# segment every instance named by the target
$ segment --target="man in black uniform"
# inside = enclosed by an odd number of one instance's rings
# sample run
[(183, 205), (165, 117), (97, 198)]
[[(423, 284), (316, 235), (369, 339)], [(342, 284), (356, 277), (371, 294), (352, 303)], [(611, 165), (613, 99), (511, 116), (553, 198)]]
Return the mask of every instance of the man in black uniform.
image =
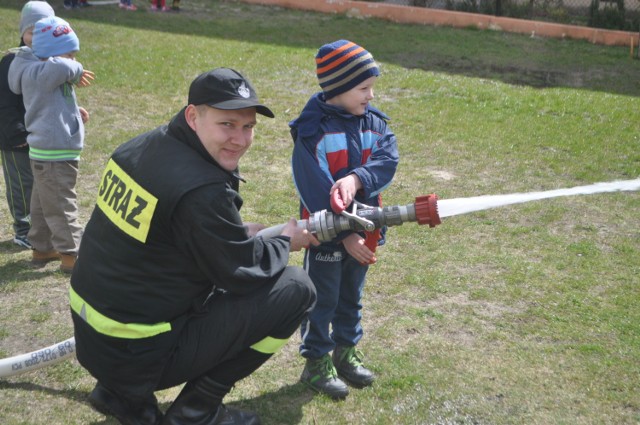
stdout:
[[(235, 383), (254, 372), (289, 339), (315, 302), (315, 289), (302, 268), (287, 266), (289, 253), (319, 243), (315, 237), (297, 226), (295, 218), (289, 221), (280, 235), (266, 240), (255, 234), (265, 226), (243, 223), (239, 211), (243, 202), (239, 194), (238, 162), (252, 142), (257, 113), (273, 118), (272, 111), (260, 103), (249, 81), (232, 69), (218, 68), (198, 76), (190, 85), (188, 104), (166, 125), (137, 137), (117, 148), (108, 162), (99, 187), (97, 203), (83, 235), (78, 260), (71, 278), (70, 299), (78, 360), (98, 381), (88, 400), (99, 412), (114, 416), (123, 424), (259, 424), (259, 417), (253, 413), (224, 407), (222, 400)], [(187, 383), (163, 416), (153, 391)]]

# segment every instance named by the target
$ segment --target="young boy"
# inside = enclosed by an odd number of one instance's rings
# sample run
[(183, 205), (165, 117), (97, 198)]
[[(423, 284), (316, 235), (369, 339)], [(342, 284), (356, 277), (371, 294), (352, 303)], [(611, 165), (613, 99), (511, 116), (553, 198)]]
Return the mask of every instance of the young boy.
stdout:
[[(371, 54), (359, 45), (345, 39), (321, 46), (316, 56), (317, 75), (322, 92), (312, 96), (297, 119), (289, 123), (294, 143), (292, 162), (294, 183), (300, 197), (302, 218), (324, 209), (331, 211), (330, 198), (336, 190), (347, 207), (355, 200), (373, 206), (381, 206), (380, 194), (391, 182), (398, 164), (398, 151), (395, 136), (386, 124), (388, 117), (368, 104), (374, 98), (373, 88), (379, 73), (379, 69)], [(374, 253), (365, 243), (366, 238), (375, 238), (373, 245), (384, 243), (384, 231), (367, 234), (348, 231), (340, 233), (333, 241), (307, 249), (304, 260), (305, 268), (317, 288), (318, 300), (308, 319), (301, 325), (302, 341), (299, 352), (307, 359), (301, 380), (315, 390), (336, 399), (347, 397), (349, 390), (343, 379), (355, 387), (363, 387), (373, 384), (374, 374), (362, 365), (362, 353), (355, 348), (363, 334), (361, 323), (361, 301), (368, 265), (376, 261)]]
[[(8, 70), (15, 56), (15, 53), (9, 53), (0, 60), (0, 155), (2, 159), (7, 201), (13, 221), (13, 229), (15, 233), (13, 241), (16, 245), (30, 249), (31, 245), (27, 236), (30, 226), (29, 210), (33, 179), (30, 167), (29, 152), (27, 141), (28, 132), (25, 127), (24, 118), (25, 111), (22, 96), (14, 94), (8, 87)], [(29, 1), (22, 8), (19, 28), (21, 37), (20, 46), (31, 46), (34, 25), (39, 20), (46, 17), (55, 15), (54, 11), (50, 5), (43, 1)]]
[(74, 58), (79, 49), (79, 40), (69, 24), (62, 19), (54, 16), (39, 20), (34, 27), (32, 48), (24, 47), (18, 50), (9, 70), (8, 79), (10, 89), (17, 94), (22, 94), (26, 111), (25, 121), (30, 149), (29, 153), (34, 180), (31, 201), (31, 227), (28, 236), (33, 247), (32, 264), (39, 266), (54, 260), (61, 260), (60, 269), (67, 274), (73, 270), (83, 229), (78, 222), (77, 198), (75, 188), (78, 172), (78, 163), (84, 137), (84, 124), (88, 119), (88, 113), (77, 105), (73, 84), (86, 87), (93, 78), (93, 73), (84, 69)]

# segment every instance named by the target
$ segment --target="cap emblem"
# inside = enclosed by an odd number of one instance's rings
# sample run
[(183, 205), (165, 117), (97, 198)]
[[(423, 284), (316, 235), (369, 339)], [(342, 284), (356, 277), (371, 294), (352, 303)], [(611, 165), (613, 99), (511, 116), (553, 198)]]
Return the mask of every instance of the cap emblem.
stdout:
[(248, 87), (246, 86), (244, 82), (243, 81), (238, 89), (238, 94), (245, 99), (250, 97), (250, 91)]

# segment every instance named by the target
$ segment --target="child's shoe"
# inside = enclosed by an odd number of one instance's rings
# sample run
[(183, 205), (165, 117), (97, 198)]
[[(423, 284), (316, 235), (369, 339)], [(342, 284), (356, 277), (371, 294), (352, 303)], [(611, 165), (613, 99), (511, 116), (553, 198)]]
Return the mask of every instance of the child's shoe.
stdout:
[(65, 254), (61, 254), (60, 256), (61, 258), (61, 262), (60, 269), (63, 273), (70, 274), (71, 274), (75, 265), (76, 259), (77, 257), (74, 255)]
[(33, 249), (33, 248), (27, 237), (28, 236), (19, 235), (15, 235), (13, 242), (14, 244), (27, 249)]
[(41, 267), (52, 261), (56, 261), (61, 259), (60, 255), (57, 251), (53, 250), (48, 251), (44, 251), (32, 250), (32, 257), (31, 264), (37, 267)]
[(169, 12), (172, 10), (169, 7), (165, 6), (164, 5), (161, 9), (162, 12)]
[(137, 9), (137, 7), (136, 6), (132, 4), (133, 5), (128, 5), (126, 8), (126, 10), (132, 11), (136, 11)]
[(318, 392), (329, 396), (334, 399), (344, 399), (349, 393), (348, 387), (343, 381), (338, 378), (336, 370), (329, 355), (330, 354), (326, 354), (318, 359), (307, 359), (306, 364), (301, 376), (300, 380), (314, 390)]
[(363, 354), (354, 346), (350, 347), (344, 346), (337, 346), (333, 352), (333, 362), (339, 376), (352, 385), (357, 388), (362, 388), (371, 385), (375, 379), (375, 374), (363, 366)]

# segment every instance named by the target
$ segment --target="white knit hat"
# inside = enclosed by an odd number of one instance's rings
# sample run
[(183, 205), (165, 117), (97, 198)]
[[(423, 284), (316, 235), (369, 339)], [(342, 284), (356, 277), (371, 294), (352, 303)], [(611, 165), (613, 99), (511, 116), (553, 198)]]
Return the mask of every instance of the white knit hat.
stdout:
[(44, 18), (56, 15), (53, 9), (46, 1), (28, 1), (23, 7), (21, 12), (20, 29), (21, 38), (24, 35), (25, 31), (34, 26), (36, 22), (43, 18)]

